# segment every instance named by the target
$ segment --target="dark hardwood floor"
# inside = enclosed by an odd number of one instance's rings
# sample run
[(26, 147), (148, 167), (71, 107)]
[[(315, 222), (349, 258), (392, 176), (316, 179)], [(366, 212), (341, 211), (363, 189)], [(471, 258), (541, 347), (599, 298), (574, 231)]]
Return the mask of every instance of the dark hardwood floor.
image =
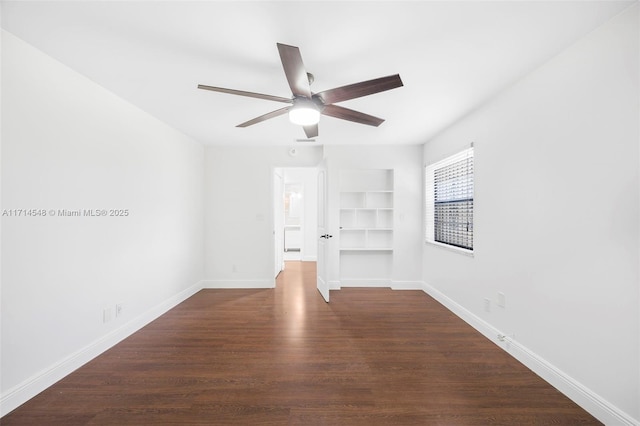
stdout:
[(1, 419), (1, 425), (229, 425), (550, 425), (600, 424), (598, 421), (421, 291), (351, 288), (333, 292), (330, 305), (324, 302), (315, 287), (315, 263), (288, 261), (286, 270), (278, 277), (276, 290), (203, 290), (119, 344)]

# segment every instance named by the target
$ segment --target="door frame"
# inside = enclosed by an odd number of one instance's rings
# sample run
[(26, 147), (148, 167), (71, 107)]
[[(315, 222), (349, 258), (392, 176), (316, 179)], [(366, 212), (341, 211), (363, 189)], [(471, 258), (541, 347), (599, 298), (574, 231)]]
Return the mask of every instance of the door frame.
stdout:
[[(306, 169), (317, 173), (317, 165), (312, 166), (271, 166), (271, 201), (273, 204), (271, 210), (272, 217), (271, 219), (273, 230), (273, 235), (274, 241), (272, 245), (273, 249), (272, 257), (275, 265), (275, 258), (279, 255), (275, 242), (277, 232), (282, 236), (283, 242), (282, 250), (284, 254), (284, 217), (283, 215), (282, 226), (276, 223), (276, 209), (278, 208), (275, 204), (279, 201), (284, 215), (284, 197), (280, 200), (276, 200), (275, 173), (280, 172), (282, 175), (282, 194), (284, 195), (284, 187), (286, 180), (286, 171), (289, 169)], [(306, 216), (301, 218), (301, 228), (303, 241), (300, 254), (301, 260), (303, 262), (306, 256), (313, 258), (313, 252), (307, 252), (304, 241), (305, 239), (305, 231), (309, 231), (309, 226), (313, 227), (313, 232), (315, 233), (317, 225), (308, 219), (307, 215), (311, 214), (310, 210), (317, 211), (317, 193), (316, 199), (310, 198), (307, 188), (303, 188), (304, 199), (315, 201), (314, 205), (308, 209), (305, 205), (303, 208), (303, 215)], [(312, 185), (317, 185), (315, 177)], [(283, 269), (285, 268), (283, 260)]]
[(317, 205), (318, 209), (317, 234), (317, 265), (316, 284), (319, 292), (328, 304), (330, 301), (330, 288), (328, 276), (329, 268), (329, 257), (332, 235), (330, 235), (329, 218), (329, 185), (327, 159), (323, 158), (317, 168), (317, 189), (318, 201)]
[(274, 277), (276, 277), (285, 269), (284, 256), (284, 172), (282, 168), (274, 168), (272, 174), (272, 194), (273, 230), (274, 265)]

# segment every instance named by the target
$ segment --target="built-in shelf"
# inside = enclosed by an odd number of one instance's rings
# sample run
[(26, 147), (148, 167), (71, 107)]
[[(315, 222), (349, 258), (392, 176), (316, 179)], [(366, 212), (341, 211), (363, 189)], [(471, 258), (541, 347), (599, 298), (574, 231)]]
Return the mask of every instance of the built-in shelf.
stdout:
[(384, 250), (392, 250), (393, 244), (393, 229), (389, 228), (343, 228), (340, 231), (340, 249), (356, 249), (356, 248), (373, 250), (377, 249)]
[(388, 279), (391, 274), (394, 233), (393, 217), (394, 212), (393, 170), (381, 169), (367, 169), (363, 170), (343, 170), (340, 174), (340, 261), (341, 279), (349, 280), (358, 279)]
[[(370, 250), (392, 250), (393, 242), (393, 191), (389, 189), (374, 189), (358, 191), (340, 191), (340, 208), (341, 250), (365, 249)], [(368, 175), (377, 172), (381, 174), (389, 174), (387, 170), (380, 171), (365, 171)], [(358, 186), (363, 187), (365, 182), (359, 181)], [(349, 187), (351, 183), (347, 182), (344, 186)], [(373, 182), (380, 182), (380, 179), (374, 179)], [(386, 181), (385, 186), (390, 185)]]

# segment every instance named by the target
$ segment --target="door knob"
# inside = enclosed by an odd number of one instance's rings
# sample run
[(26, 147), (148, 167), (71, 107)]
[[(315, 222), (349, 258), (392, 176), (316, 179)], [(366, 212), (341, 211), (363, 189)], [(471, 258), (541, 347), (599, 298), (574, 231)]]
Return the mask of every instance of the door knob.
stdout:
[(324, 238), (327, 239), (332, 238), (332, 235), (326, 234), (322, 235), (321, 234), (320, 238)]

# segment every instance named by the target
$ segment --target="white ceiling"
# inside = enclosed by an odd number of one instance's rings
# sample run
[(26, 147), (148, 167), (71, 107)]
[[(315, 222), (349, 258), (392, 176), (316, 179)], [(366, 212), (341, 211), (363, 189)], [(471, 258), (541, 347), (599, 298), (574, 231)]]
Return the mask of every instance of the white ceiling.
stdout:
[(279, 103), (195, 89), (198, 83), (287, 97), (291, 96), (277, 52), (276, 42), (299, 46), (307, 70), (315, 75), (314, 92), (399, 72), (405, 87), (341, 103), (340, 105), (387, 119), (377, 128), (322, 116), (317, 144), (422, 144), (634, 2), (609, 1), (504, 1), (494, 2), (376, 1), (335, 2), (321, 1), (197, 2), (174, 1), (62, 2), (2, 1), (2, 27), (154, 116), (204, 144), (292, 145), (297, 138), (306, 138), (301, 128), (290, 123), (284, 115), (244, 129), (235, 125), (283, 106)]

